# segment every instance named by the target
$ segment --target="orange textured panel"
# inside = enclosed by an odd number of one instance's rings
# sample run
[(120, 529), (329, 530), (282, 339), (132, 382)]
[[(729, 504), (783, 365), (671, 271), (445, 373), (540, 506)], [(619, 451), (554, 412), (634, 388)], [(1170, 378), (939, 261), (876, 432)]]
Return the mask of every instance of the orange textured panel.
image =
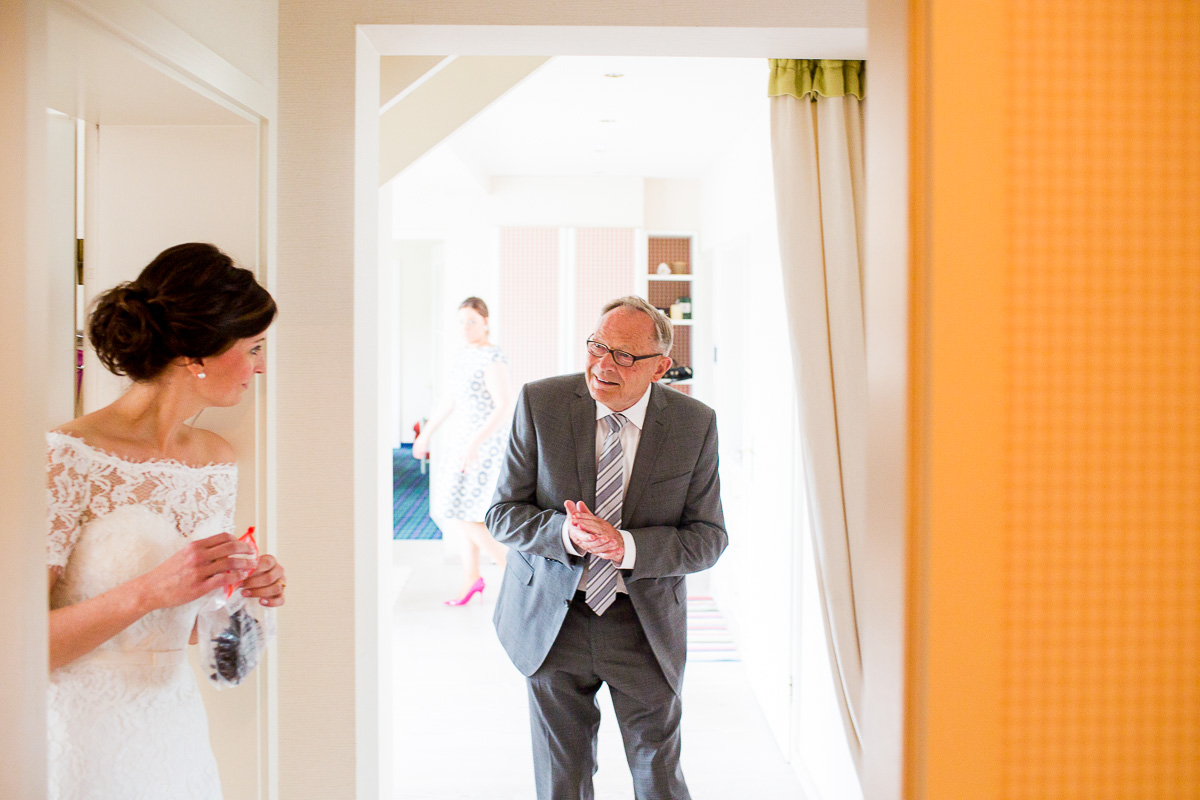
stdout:
[(1004, 720), (1004, 799), (1200, 798), (1200, 4), (1193, 0), (1014, 0), (1009, 3), (1009, 70), (1006, 234), (1009, 266), (1007, 298), (1007, 564)]

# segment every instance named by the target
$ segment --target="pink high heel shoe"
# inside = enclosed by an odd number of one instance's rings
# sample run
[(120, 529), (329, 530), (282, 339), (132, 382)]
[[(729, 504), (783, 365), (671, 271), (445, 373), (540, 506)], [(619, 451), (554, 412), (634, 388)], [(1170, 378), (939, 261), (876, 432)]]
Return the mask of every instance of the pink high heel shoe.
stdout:
[(467, 604), (476, 593), (481, 594), (486, 586), (482, 576), (473, 583), (464, 596), (459, 599), (444, 601), (444, 604), (450, 606), (462, 606)]

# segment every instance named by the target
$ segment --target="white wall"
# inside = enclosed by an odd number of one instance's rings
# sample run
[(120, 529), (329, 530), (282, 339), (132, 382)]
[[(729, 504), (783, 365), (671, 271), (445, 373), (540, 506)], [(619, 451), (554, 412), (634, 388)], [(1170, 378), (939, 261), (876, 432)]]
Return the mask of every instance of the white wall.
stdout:
[(622, 176), (544, 177), (497, 176), (492, 179), (490, 197), (491, 224), (499, 226), (598, 227), (642, 227), (644, 220), (644, 191), (642, 178)]
[[(198, 43), (245, 75), (268, 89), (273, 96), (276, 84), (278, 48), (277, 44), (278, 16), (276, 0), (144, 0), (145, 12), (160, 14), (164, 20), (189, 34)], [(92, 1), (89, 5), (102, 6), (102, 2)]]
[(702, 182), (698, 180), (682, 179), (659, 179), (649, 178), (644, 180), (644, 210), (642, 226), (651, 231), (696, 231), (702, 226)]
[(76, 119), (50, 112), (46, 117), (49, 172), (47, 184), (49, 212), (49, 256), (46, 266), (49, 292), (46, 317), (50, 322), (50, 346), (47, 354), (48, 388), (47, 418), (55, 425), (68, 421), (74, 416), (75, 358), (75, 313), (76, 193)]
[[(863, 590), (860, 611), (865, 634), (861, 641), (864, 673), (863, 734), (865, 794), (873, 800), (899, 800), (904, 796), (906, 707), (909, 684), (918, 688), (925, 669), (918, 658), (907, 656), (906, 628), (920, 599), (908, 597), (907, 587), (921, 568), (911, 568), (908, 560), (910, 472), (918, 446), (909, 443), (909, 394), (920, 397), (920, 391), (910, 386), (910, 296), (912, 281), (909, 272), (910, 238), (910, 151), (931, 146), (928, 132), (915, 144), (911, 139), (910, 108), (921, 109), (913, 103), (908, 67), (915, 61), (909, 41), (920, 42), (926, 18), (907, 0), (869, 0), (871, 100), (866, 106), (865, 169), (867, 176), (864, 300), (867, 353), (868, 407), (867, 518)], [(919, 638), (912, 643), (912, 653), (919, 652)], [(909, 763), (919, 770), (917, 758)]]
[[(94, 219), (88, 221), (85, 287), (87, 303), (118, 282), (132, 279), (161, 250), (181, 242), (202, 241), (217, 245), (239, 263), (253, 269), (257, 264), (258, 173), (257, 154), (258, 132), (254, 126), (102, 126), (95, 156)], [(85, 411), (92, 411), (113, 401), (128, 383), (105, 371), (90, 350), (85, 361)]]
[(764, 117), (760, 132), (729, 151), (704, 178), (701, 192), (703, 257), (713, 263), (713, 314), (722, 320), (713, 336), (718, 355), (715, 380), (721, 387), (715, 406), (723, 429), (734, 428), (722, 437), (722, 475), (731, 545), (713, 573), (714, 596), (730, 616), (752, 686), (785, 753), (790, 745), (789, 684), (791, 677), (790, 636), (794, 630), (791, 565), (797, 528), (786, 503), (798, 485), (791, 458), (795, 415), (790, 363), (786, 353), (787, 329), (777, 248), (769, 144)]
[(441, 371), (435, 335), (443, 318), (451, 315), (445, 308), (437, 309), (441, 313), (436, 314), (431, 298), (441, 297), (441, 275), (444, 261), (442, 242), (426, 240), (403, 240), (395, 242), (393, 264), (396, 274), (395, 307), (398, 311), (395, 324), (397, 361), (395, 430), (392, 439), (392, 449), (414, 440), (413, 424), (431, 415), (434, 402), (435, 378)]
[(835, 698), (817, 592), (802, 475), (796, 403), (781, 278), (765, 95), (760, 130), (727, 152), (702, 182), (702, 258), (711, 263), (716, 381), (713, 400), (721, 425), (721, 470), (731, 546), (712, 574), (714, 596), (730, 615), (751, 683), (784, 755), (791, 760), (813, 800), (851, 800), (862, 795), (842, 732), (843, 725)]
[[(401, 403), (394, 415), (403, 427), (402, 436), (411, 441), (411, 425), (418, 419), (431, 416), (444, 395), (445, 369), (462, 343), (455, 318), (457, 306), (468, 296), (480, 296), (490, 305), (492, 340), (503, 347), (504, 310), (500, 302), (496, 233), (488, 223), (491, 215), (486, 176), (475, 174), (446, 148), (438, 148), (390, 183), (393, 207), (392, 228), (403, 285), (399, 290), (406, 308), (412, 303), (411, 292), (423, 292), (423, 307), (401, 321)], [(423, 358), (413, 350), (424, 348)]]
[(0, 653), (0, 797), (36, 800), (46, 795), (46, 689), (48, 665), (45, 527), (45, 445), (43, 431), (48, 424), (46, 355), (48, 346), (47, 294), (46, 99), (44, 67), (39, 58), (44, 49), (44, 7), (34, 0), (0, 3), (0, 153), (0, 250), (5, 256), (5, 265), (0, 271), (0, 295), (6, 299), (4, 313), (0, 315), (0, 376), (0, 406), (5, 410), (0, 429), (0, 603), (5, 610), (8, 644)]
[[(167, 247), (192, 240), (216, 244), (242, 266), (256, 269), (258, 248), (258, 132), (256, 126), (160, 126), (100, 126), (95, 154), (94, 219), (88, 221), (88, 253), (85, 283), (88, 299), (124, 280), (132, 280), (153, 257)], [(225, 796), (231, 800), (259, 797), (258, 735), (265, 671), (258, 671), (253, 682), (218, 694), (197, 670), (209, 717), (213, 746), (218, 759)], [(203, 411), (196, 425), (216, 431), (229, 440), (240, 457), (236, 531), (256, 524), (264, 549), (270, 550), (276, 533), (264, 524), (259, 486), (261, 453), (257, 428), (264, 388), (259, 378), (237, 407)], [(129, 383), (106, 372), (90, 349), (85, 364), (85, 412), (113, 401)]]

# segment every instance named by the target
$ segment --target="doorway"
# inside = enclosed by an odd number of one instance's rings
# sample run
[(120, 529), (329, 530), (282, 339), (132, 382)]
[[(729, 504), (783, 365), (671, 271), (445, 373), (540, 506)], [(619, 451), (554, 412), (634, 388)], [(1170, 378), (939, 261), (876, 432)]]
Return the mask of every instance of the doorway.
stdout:
[[(47, 424), (56, 425), (109, 404), (124, 392), (129, 382), (108, 372), (82, 340), (84, 313), (96, 295), (132, 278), (166, 247), (190, 241), (212, 242), (266, 283), (266, 236), (265, 107), (239, 102), (207, 85), (227, 78), (206, 73), (203, 62), (192, 64), (196, 71), (187, 75), (120, 37), (77, 9), (55, 4), (47, 17), (49, 193), (52, 220), (48, 325), (53, 343), (48, 361)], [(267, 759), (259, 757), (260, 745), (267, 738), (273, 709), (268, 701), (269, 663), (235, 693), (218, 693), (201, 673), (192, 652), (226, 798), (259, 797), (269, 782)], [(236, 526), (258, 526), (264, 548), (275, 550), (277, 532), (268, 520), (262, 480), (266, 472), (264, 423), (267, 387), (256, 381), (238, 407), (209, 409), (196, 424), (220, 433), (240, 454)]]
[[(699, 348), (712, 390), (700, 398), (717, 408), (722, 430), (722, 471), (733, 549), (711, 576), (713, 596), (750, 622), (729, 621), (730, 627), (750, 645), (745, 682), (748, 697), (770, 711), (768, 744), (796, 762), (800, 737), (797, 720), (795, 647), (799, 638), (799, 554), (792, 545), (804, 534), (802, 514), (783, 521), (757, 518), (755, 488), (800, 486), (788, 362), (763, 342), (783, 341), (785, 321), (777, 287), (778, 265), (765, 112), (766, 60), (753, 59), (759, 73), (744, 90), (762, 102), (764, 113), (758, 139), (752, 133), (732, 136), (722, 157), (696, 174), (650, 177), (640, 176), (635, 194), (640, 206), (627, 220), (613, 216), (622, 196), (621, 175), (596, 174), (599, 146), (588, 147), (591, 172), (573, 179), (612, 200), (605, 204), (604, 224), (625, 223), (636, 229), (669, 227), (697, 233), (696, 273), (707, 297), (695, 310), (709, 319)], [(478, 273), (480, 256), (496, 258), (485, 233), (503, 223), (564, 227), (585, 225), (577, 193), (562, 187), (563, 175), (495, 176), (480, 169), (485, 160), (505, 158), (471, 146), (472, 138), (496, 150), (496, 136), (472, 129), (473, 121), (443, 143), (451, 152), (432, 150), (397, 179), (382, 205), (393, 208), (387, 220), (401, 236), (422, 237), (448, 226), (438, 220), (438, 187), (454, 187), (444, 205), (461, 219), (464, 208), (479, 222), (475, 246), (458, 244), (458, 252), (473, 254), (464, 273), (454, 273), (454, 244), (446, 241), (445, 287), (453, 287), (440, 304), (449, 309), (478, 286), (499, 288), (495, 275)], [(430, 602), (436, 599), (429, 585), (410, 584), (399, 593), (410, 620), (397, 619), (397, 629), (415, 636), (435, 627), (426, 622), (428, 608), (406, 606), (406, 592), (424, 593)], [(614, 85), (637, 71), (635, 66), (596, 68), (597, 79)], [(764, 551), (774, 554), (778, 574), (765, 581), (750, 566)], [(837, 780), (853, 781), (848, 755), (839, 762), (836, 751), (832, 760)], [(520, 105), (522, 89), (563, 57), (557, 57), (510, 93)], [(479, 615), (473, 634), (494, 640), (486, 615)], [(740, 202), (705, 209), (704, 195), (735, 198)], [(398, 717), (397, 745), (413, 742), (404, 717)], [(770, 392), (756, 391), (743, 377), (765, 374)], [(420, 670), (397, 659), (396, 672), (416, 681)], [(619, 125), (618, 118), (602, 110), (593, 122), (597, 127)], [(502, 118), (504, 98), (479, 115)], [(797, 761), (793, 767), (801, 777), (828, 787), (829, 778), (811, 779)], [(502, 211), (489, 206), (489, 190), (505, 198)], [(673, 60), (624, 56), (624, 63)], [(523, 218), (516, 212), (522, 199), (533, 209)], [(660, 225), (646, 219), (660, 213), (670, 220)], [(512, 713), (517, 713), (519, 725), (525, 725), (523, 703)], [(405, 703), (404, 689), (396, 688), (396, 703)], [(623, 757), (608, 760), (620, 773)], [(495, 663), (516, 675), (505, 659)], [(404, 775), (397, 775), (397, 787), (405, 787)], [(570, 296), (558, 308), (572, 308)], [(496, 310), (503, 331), (503, 307)], [(515, 748), (516, 757), (526, 759), (524, 750)], [(746, 497), (732, 498), (740, 486)], [(834, 712), (831, 724), (841, 725)]]

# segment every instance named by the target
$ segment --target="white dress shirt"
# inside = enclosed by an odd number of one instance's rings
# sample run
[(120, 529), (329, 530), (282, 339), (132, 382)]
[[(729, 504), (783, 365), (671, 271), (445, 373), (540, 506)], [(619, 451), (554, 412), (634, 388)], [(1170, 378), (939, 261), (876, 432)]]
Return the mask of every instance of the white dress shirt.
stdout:
[[(614, 413), (621, 413), (627, 420), (619, 435), (622, 447), (623, 463), (623, 497), (627, 492), (645, 418), (652, 384), (634, 405), (622, 412), (615, 412), (598, 402), (596, 406), (595, 447), (595, 459), (598, 464), (609, 428), (604, 419)], [(627, 530), (620, 531), (624, 544), (624, 558), (618, 565), (618, 569), (632, 569), (636, 559), (636, 545), (633, 537)], [(571, 525), (569, 519), (563, 524), (562, 535), (565, 548), (572, 556), (583, 556), (574, 546), (570, 538)], [(623, 578), (618, 572), (617, 592), (627, 592)], [(581, 590), (586, 586), (587, 572), (586, 568), (577, 589)]]

